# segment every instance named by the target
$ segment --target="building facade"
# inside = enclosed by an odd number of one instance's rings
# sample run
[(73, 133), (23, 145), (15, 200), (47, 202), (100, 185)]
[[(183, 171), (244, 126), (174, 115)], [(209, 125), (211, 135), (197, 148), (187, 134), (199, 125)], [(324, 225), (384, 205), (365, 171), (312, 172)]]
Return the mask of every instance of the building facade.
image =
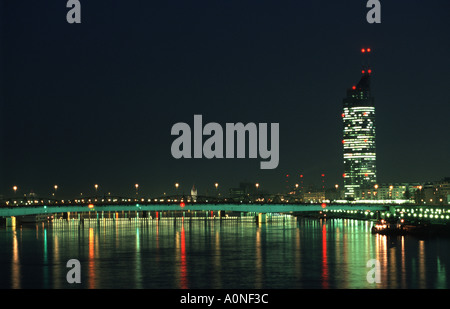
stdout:
[(376, 184), (370, 188), (360, 188), (355, 191), (355, 200), (374, 200), (382, 202), (383, 201), (398, 201), (414, 203), (415, 199), (416, 191), (423, 187), (418, 183), (384, 183), (380, 184)]
[(347, 90), (347, 96), (343, 101), (343, 111), (342, 115), (343, 123), (343, 151), (344, 171), (343, 175), (344, 181), (344, 189), (345, 199), (352, 200), (356, 199), (356, 192), (365, 189), (371, 189), (376, 183), (376, 151), (375, 112), (374, 99), (372, 96), (370, 88), (370, 70), (363, 71), (363, 75), (357, 85)]

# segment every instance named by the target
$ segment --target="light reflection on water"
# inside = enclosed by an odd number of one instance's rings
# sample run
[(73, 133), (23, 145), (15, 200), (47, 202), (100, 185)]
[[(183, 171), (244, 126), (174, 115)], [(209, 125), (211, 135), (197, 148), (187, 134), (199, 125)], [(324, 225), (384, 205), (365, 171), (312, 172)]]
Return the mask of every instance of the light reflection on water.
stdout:
[[(391, 237), (370, 234), (371, 222), (346, 219), (327, 220), (286, 218), (280, 217), (278, 221), (258, 225), (252, 220), (186, 219), (138, 220), (98, 220), (87, 221), (81, 226), (77, 220), (68, 221), (58, 220), (51, 223), (40, 223), (35, 225), (0, 229), (0, 244), (2, 251), (0, 258), (0, 288), (215, 288), (271, 288), (275, 289), (310, 288), (449, 288), (450, 239), (441, 238), (419, 239), (407, 236)], [(66, 280), (66, 262), (71, 259), (78, 259), (81, 264), (81, 284), (69, 284)], [(369, 269), (366, 265), (369, 259), (377, 259), (380, 263), (380, 283), (370, 283), (366, 280)]]

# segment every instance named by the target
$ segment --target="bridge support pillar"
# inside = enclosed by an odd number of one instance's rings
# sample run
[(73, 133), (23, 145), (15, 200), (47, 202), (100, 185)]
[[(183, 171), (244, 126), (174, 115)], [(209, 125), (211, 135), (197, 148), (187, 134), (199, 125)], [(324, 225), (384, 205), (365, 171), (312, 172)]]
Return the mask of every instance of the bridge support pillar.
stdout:
[(16, 224), (16, 217), (12, 216), (13, 217), (6, 217), (6, 219), (5, 223), (6, 227), (14, 227)]
[(266, 213), (259, 213), (258, 216), (258, 222), (259, 224), (264, 223), (266, 223)]

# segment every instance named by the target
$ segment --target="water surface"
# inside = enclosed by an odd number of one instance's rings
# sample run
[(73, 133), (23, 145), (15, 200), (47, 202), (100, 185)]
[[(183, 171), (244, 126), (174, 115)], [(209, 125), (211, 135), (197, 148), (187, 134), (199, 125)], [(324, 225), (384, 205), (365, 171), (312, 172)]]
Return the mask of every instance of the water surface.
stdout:
[[(167, 218), (160, 220), (143, 219), (135, 220), (91, 220), (82, 224), (77, 220), (56, 220), (51, 223), (44, 223), (0, 229), (0, 288), (61, 289), (86, 288), (169, 289), (200, 288), (227, 289), (232, 288), (261, 289), (336, 288), (340, 289), (449, 288), (450, 240), (445, 238), (420, 239), (408, 236), (390, 237), (370, 234), (372, 222), (347, 219), (320, 220), (316, 219), (297, 219), (293, 217), (279, 217), (275, 221), (257, 225), (254, 220), (187, 218)], [(69, 284), (65, 278), (69, 269), (65, 266), (69, 259), (78, 259), (81, 265), (81, 284)], [(366, 274), (372, 269), (366, 265), (371, 258), (380, 262), (380, 283), (368, 283)]]

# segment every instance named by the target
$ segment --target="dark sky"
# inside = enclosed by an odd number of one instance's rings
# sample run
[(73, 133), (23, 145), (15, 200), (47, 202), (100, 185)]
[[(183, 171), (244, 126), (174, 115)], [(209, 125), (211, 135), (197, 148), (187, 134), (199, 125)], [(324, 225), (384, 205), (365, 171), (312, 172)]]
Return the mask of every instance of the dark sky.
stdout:
[[(366, 20), (366, 0), (331, 1), (297, 1), (196, 0), (170, 1), (80, 0), (82, 24), (68, 24), (66, 20), (66, 0), (50, 1), (0, 0), (1, 120), (1, 172), (0, 195), (12, 196), (12, 185), (18, 185), (20, 195), (32, 191), (42, 196), (49, 195), (55, 183), (59, 186), (58, 194), (63, 197), (93, 194), (95, 182), (100, 186), (99, 191), (122, 195), (131, 195), (137, 182), (144, 194), (154, 196), (175, 192), (174, 183), (180, 182), (180, 191), (188, 192), (194, 183), (201, 194), (214, 190), (215, 181), (223, 192), (244, 180), (260, 183), (262, 188), (275, 192), (283, 189), (286, 174), (290, 174), (294, 184), (302, 173), (306, 182), (319, 183), (321, 174), (325, 173), (328, 185), (343, 184), (341, 104), (347, 89), (359, 81), (362, 59), (359, 50), (369, 45), (373, 51), (371, 62), (373, 68), (372, 89), (375, 98), (377, 123), (377, 159), (379, 183), (392, 182), (434, 181), (450, 175), (449, 115), (450, 111), (450, 3), (446, 0), (381, 1), (382, 24), (369, 24)], [(180, 121), (193, 125), (193, 114), (202, 114), (205, 122), (280, 123), (280, 164), (276, 170), (259, 170), (260, 159), (173, 159), (169, 150), (174, 137), (170, 135), (171, 126)]]

